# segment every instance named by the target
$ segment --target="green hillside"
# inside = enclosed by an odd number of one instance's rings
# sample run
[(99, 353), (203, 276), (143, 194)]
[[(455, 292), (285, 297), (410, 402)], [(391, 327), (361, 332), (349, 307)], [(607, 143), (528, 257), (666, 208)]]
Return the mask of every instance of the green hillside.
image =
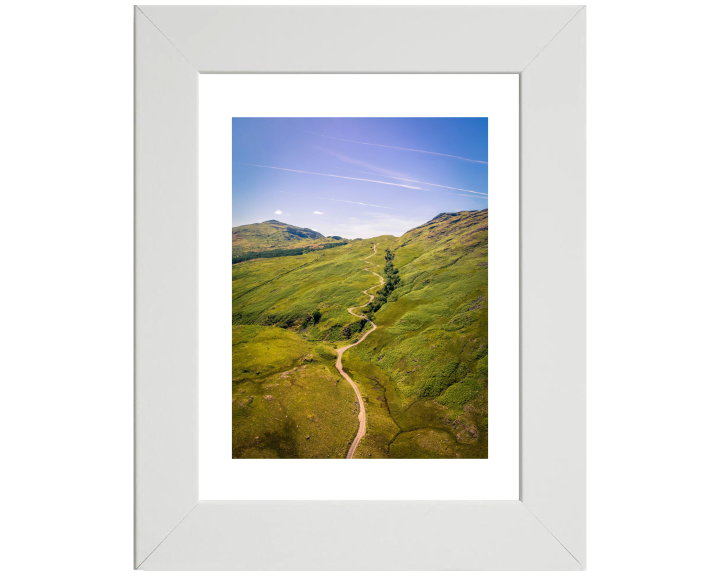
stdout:
[(283, 223), (276, 220), (272, 220), (261, 223), (239, 226), (232, 228), (232, 238), (233, 256), (248, 252), (259, 252), (282, 248), (313, 246), (321, 245), (325, 242), (334, 242), (342, 239), (338, 237), (327, 237), (316, 231)]
[[(344, 368), (359, 387), (367, 415), (367, 431), (354, 457), (407, 458), (487, 458), (487, 374), (488, 368), (487, 307), (488, 211), (484, 210), (441, 215), (398, 238), (389, 236), (350, 241), (344, 246), (300, 255), (248, 261), (233, 265), (233, 458), (274, 457), (344, 457), (358, 429), (358, 404), (353, 392), (335, 369), (335, 349), (357, 341), (370, 324), (348, 313), (347, 308), (368, 302), (362, 291), (379, 282), (360, 259), (380, 266), (372, 268), (388, 280), (388, 269), (393, 280), (392, 291), (387, 286), (373, 289), (381, 306), (370, 315), (379, 328), (343, 355)], [(265, 226), (275, 237), (293, 227), (271, 222), (252, 226)], [(386, 266), (387, 248), (395, 268)], [(249, 244), (249, 233), (240, 240)]]

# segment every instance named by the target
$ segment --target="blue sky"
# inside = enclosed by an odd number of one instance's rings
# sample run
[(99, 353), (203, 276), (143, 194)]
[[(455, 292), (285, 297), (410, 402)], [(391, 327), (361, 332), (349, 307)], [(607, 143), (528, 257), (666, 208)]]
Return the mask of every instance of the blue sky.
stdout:
[(337, 235), (349, 238), (369, 238), (384, 234), (399, 236), (408, 230), (426, 222), (440, 213), (487, 208), (488, 163), (488, 118), (233, 118), (233, 226), (275, 220), (316, 230), (326, 236)]

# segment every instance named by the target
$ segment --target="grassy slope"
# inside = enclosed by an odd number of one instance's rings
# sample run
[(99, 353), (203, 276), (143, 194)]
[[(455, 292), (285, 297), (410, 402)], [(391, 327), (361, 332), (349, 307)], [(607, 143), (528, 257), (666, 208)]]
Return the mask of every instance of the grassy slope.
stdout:
[(234, 458), (343, 458), (357, 430), (352, 415), (357, 419), (357, 408), (354, 394), (334, 368), (334, 353), (325, 346), (306, 342), (299, 336), (287, 330), (257, 326), (233, 326), (233, 433), (232, 450)]
[(269, 250), (279, 248), (301, 247), (334, 240), (324, 237), (321, 233), (308, 229), (286, 224), (273, 220), (260, 223), (241, 226), (232, 228), (232, 240), (233, 254), (248, 252)]
[[(347, 353), (346, 369), (368, 399), (368, 441), (361, 444), (358, 456), (363, 457), (487, 457), (487, 272), (487, 211), (442, 216), (404, 235), (388, 245), (396, 252), (396, 264), (403, 282), (376, 316), (378, 330), (362, 344)], [(380, 263), (380, 254), (374, 258)]]
[[(361, 389), (368, 415), (368, 431), (355, 457), (487, 457), (487, 211), (442, 216), (398, 238), (387, 236), (352, 242), (340, 248), (298, 256), (246, 262), (233, 266), (233, 457), (343, 457), (357, 429), (357, 409), (352, 391), (334, 368), (334, 349), (358, 338), (358, 331), (344, 341), (343, 327), (360, 328), (346, 309), (367, 301), (360, 291), (377, 283), (375, 278), (358, 259), (372, 253), (372, 243), (378, 243), (378, 255), (369, 260), (382, 265), (385, 247), (396, 250), (396, 261), (403, 282), (376, 316), (377, 331), (343, 357), (345, 368)], [(316, 325), (311, 316), (316, 308), (322, 314)]]
[[(335, 348), (358, 338), (358, 333), (344, 340), (341, 329), (358, 321), (346, 311), (348, 307), (364, 303), (368, 299), (360, 292), (376, 283), (376, 277), (363, 269), (360, 258), (372, 252), (372, 241), (357, 241), (341, 247), (305, 255), (244, 262), (233, 266), (233, 457), (294, 457), (313, 458), (344, 457), (358, 427), (356, 399), (352, 390), (334, 368), (336, 357)], [(317, 324), (311, 316), (318, 309), (321, 315)], [(268, 395), (274, 400), (260, 400)]]

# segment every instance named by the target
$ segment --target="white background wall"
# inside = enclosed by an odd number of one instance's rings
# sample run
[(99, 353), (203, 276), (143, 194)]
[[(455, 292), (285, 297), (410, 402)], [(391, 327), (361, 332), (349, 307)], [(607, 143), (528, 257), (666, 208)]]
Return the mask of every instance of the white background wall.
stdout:
[[(114, 0), (103, 2), (17, 2), (3, 7), (2, 28), (3, 79), (0, 133), (2, 148), (0, 223), (1, 264), (0, 421), (2, 444), (2, 571), (7, 573), (122, 574), (132, 570), (132, 3)], [(718, 220), (720, 209), (718, 177), (717, 3), (710, 2), (590, 1), (589, 14), (589, 571), (593, 574), (701, 574), (717, 569), (710, 552), (717, 543), (718, 335)]]

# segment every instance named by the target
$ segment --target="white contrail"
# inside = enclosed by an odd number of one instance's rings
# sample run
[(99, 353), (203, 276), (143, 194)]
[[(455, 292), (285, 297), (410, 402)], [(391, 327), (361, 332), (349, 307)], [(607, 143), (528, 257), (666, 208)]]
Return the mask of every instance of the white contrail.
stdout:
[(353, 169), (343, 168), (338, 168), (340, 169), (352, 171), (365, 174), (375, 175), (387, 177), (395, 179), (428, 185), (449, 189), (472, 193), (473, 194), (488, 196), (488, 194), (486, 193), (469, 190), (461, 189), (437, 184), (418, 181), (413, 180), (394, 176), (388, 176), (380, 174), (369, 172), (361, 171)]
[(369, 182), (401, 187), (417, 190), (423, 190), (422, 188), (408, 185), (384, 182), (366, 179), (355, 178), (344, 176), (320, 173), (309, 172), (291, 169), (277, 167), (240, 163), (248, 166), (261, 167), (280, 170), (313, 175), (319, 175), (338, 178)]
[(324, 197), (320, 197), (303, 194), (295, 193), (291, 192), (281, 191), (283, 193), (302, 196), (304, 197), (320, 199), (337, 202), (348, 203), (366, 206), (375, 207), (400, 211), (417, 214), (417, 212), (408, 211), (406, 210), (400, 209), (377, 205), (374, 205), (360, 202), (341, 200), (333, 199)]
[(469, 162), (483, 164), (488, 164), (487, 161), (476, 160), (447, 154), (429, 151), (413, 149), (373, 143), (368, 143), (350, 140), (321, 134), (308, 131), (305, 132), (319, 136), (332, 139), (353, 143), (394, 149), (436, 155), (453, 158)]

